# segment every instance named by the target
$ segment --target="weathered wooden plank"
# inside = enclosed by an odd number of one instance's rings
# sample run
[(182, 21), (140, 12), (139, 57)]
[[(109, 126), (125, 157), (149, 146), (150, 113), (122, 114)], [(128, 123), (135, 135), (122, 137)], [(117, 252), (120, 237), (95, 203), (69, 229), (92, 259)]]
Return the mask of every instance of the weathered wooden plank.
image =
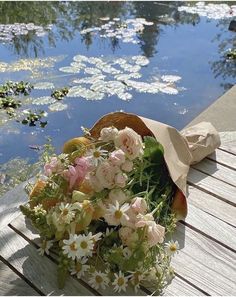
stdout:
[(207, 158), (214, 161), (218, 163), (229, 167), (233, 169), (236, 169), (236, 157), (233, 155), (227, 152), (223, 151), (219, 149), (216, 149), (215, 152), (209, 155), (208, 156)]
[(221, 144), (220, 149), (222, 149), (236, 155), (236, 131), (231, 131), (229, 132), (220, 132)]
[(236, 251), (236, 228), (231, 226), (217, 218), (197, 208), (189, 203), (188, 208), (188, 215), (185, 220), (186, 223), (201, 231), (202, 232), (207, 235), (222, 243), (224, 245), (230, 248), (235, 251)]
[[(236, 227), (236, 218), (235, 211), (236, 211), (235, 207), (217, 198), (198, 189), (193, 186), (188, 186), (188, 193), (189, 191), (188, 200), (188, 204), (190, 204), (207, 213), (211, 214), (211, 215), (216, 217), (221, 220)], [(190, 210), (188, 215), (189, 215), (191, 211)]]
[[(202, 293), (177, 277), (175, 277), (172, 281), (172, 282), (166, 289), (164, 295), (202, 295)], [(22, 215), (19, 215), (11, 224), (12, 226), (18, 230), (28, 238), (34, 241), (38, 239), (38, 234), (34, 233), (34, 229), (30, 228), (29, 221), (24, 219), (26, 218)], [(103, 295), (114, 295), (114, 293), (110, 290), (105, 291), (103, 290), (97, 290)], [(135, 293), (131, 290), (126, 291), (131, 295)], [(139, 295), (143, 294), (144, 292), (140, 290), (140, 292), (138, 292), (138, 296)], [(85, 278), (82, 280), (87, 281)], [(122, 294), (124, 294), (123, 291)]]
[(25, 185), (29, 182), (34, 180), (32, 179), (27, 182), (22, 183), (11, 190), (4, 195), (0, 198), (0, 228), (4, 228), (3, 227), (8, 225), (10, 221), (11, 221), (20, 214), (19, 205), (24, 203), (28, 201), (28, 197), (24, 189)]
[(29, 285), (15, 273), (6, 265), (0, 260), (0, 295), (3, 296), (28, 296), (39, 296), (39, 294)]
[(16, 233), (9, 227), (7, 225), (0, 233), (0, 249), (2, 257), (12, 265), (16, 269), (22, 274), (41, 291), (46, 295), (59, 295), (63, 294), (68, 295), (93, 295), (92, 292), (83, 286), (77, 281), (71, 277), (69, 277), (63, 290), (58, 289), (57, 278), (57, 265), (50, 260), (46, 257), (42, 257), (38, 255), (37, 251), (34, 246), (30, 245), (26, 240)]
[[(40, 242), (39, 237), (39, 235), (31, 225), (29, 220), (27, 219), (21, 214), (15, 220), (11, 222), (11, 226), (15, 228), (16, 229), (30, 240), (35, 242), (37, 244)], [(112, 290), (112, 288), (107, 287), (109, 288), (103, 289), (98, 289), (97, 291), (101, 294), (106, 296), (108, 295), (112, 296), (112, 295), (116, 296), (118, 294)], [(122, 290), (122, 295), (126, 296), (134, 295), (134, 290), (132, 287), (128, 287), (125, 293)], [(148, 295), (141, 289), (136, 292), (140, 296)], [(88, 278), (83, 276), (82, 280), (87, 283), (88, 283)]]
[(176, 276), (175, 277), (172, 281), (165, 289), (162, 295), (165, 296), (202, 296), (203, 294), (201, 291), (195, 288), (183, 280)]
[(193, 168), (190, 168), (187, 180), (189, 182), (206, 191), (217, 196), (217, 198), (221, 199), (232, 204), (236, 206), (236, 187), (233, 186), (225, 183), (224, 182), (214, 178)]
[[(192, 167), (203, 172), (224, 182), (231, 184), (232, 186), (236, 186), (236, 170), (231, 169), (226, 167), (211, 160), (205, 159)], [(235, 159), (236, 161), (236, 156)]]
[(176, 232), (174, 235), (174, 239), (178, 240), (181, 248), (180, 252), (173, 258), (172, 262), (176, 272), (183, 276), (186, 279), (210, 295), (236, 295), (236, 272), (235, 268), (236, 258), (236, 254), (200, 234), (181, 224), (179, 224)]

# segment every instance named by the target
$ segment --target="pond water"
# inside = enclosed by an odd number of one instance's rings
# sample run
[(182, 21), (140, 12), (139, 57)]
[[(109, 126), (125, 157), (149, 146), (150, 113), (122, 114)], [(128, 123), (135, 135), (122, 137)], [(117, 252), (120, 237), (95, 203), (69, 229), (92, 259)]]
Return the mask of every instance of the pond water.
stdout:
[[(31, 82), (35, 87), (28, 96), (19, 96), (22, 104), (16, 111), (16, 116), (10, 117), (5, 110), (0, 109), (0, 194), (18, 182), (28, 177), (33, 168), (29, 165), (37, 160), (39, 152), (35, 149), (45, 144), (48, 136), (52, 138), (52, 142), (58, 151), (66, 140), (81, 134), (81, 126), (89, 127), (104, 114), (121, 110), (134, 113), (160, 121), (181, 129), (235, 83), (236, 72), (235, 61), (226, 61), (225, 52), (236, 47), (235, 32), (228, 31), (230, 20), (236, 13), (235, 2), (223, 2), (231, 6), (229, 10), (226, 5), (226, 15), (206, 14), (203, 6), (199, 6), (197, 11), (187, 11), (179, 8), (184, 6), (196, 8), (196, 3), (190, 2), (43, 2), (0, 2), (0, 85), (5, 84), (8, 80)], [(38, 112), (45, 111), (48, 115), (41, 120), (48, 122), (43, 128), (36, 122), (36, 126), (22, 125), (21, 121), (27, 116), (27, 110)], [(61, 100), (51, 98), (52, 90), (69, 87), (69, 94)]]

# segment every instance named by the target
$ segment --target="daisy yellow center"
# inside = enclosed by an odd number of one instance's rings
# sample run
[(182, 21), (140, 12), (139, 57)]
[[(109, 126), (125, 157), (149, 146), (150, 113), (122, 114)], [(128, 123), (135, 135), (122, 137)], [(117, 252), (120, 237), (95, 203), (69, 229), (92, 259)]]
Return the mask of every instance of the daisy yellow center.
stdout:
[(76, 266), (76, 271), (79, 272), (82, 270), (82, 264), (81, 263), (77, 263)]
[(65, 209), (62, 211), (62, 215), (65, 216), (67, 215), (69, 211), (67, 210), (69, 209)]
[(93, 154), (93, 155), (95, 158), (99, 158), (101, 155), (102, 154), (98, 151), (95, 151)]
[(88, 247), (88, 243), (86, 241), (82, 241), (80, 244), (80, 245), (82, 249), (86, 249)]
[(97, 275), (95, 278), (96, 282), (100, 284), (101, 282), (102, 284), (103, 278), (99, 275)]
[(125, 278), (119, 277), (117, 281), (117, 284), (120, 286), (124, 285), (125, 282), (124, 279)]
[(114, 216), (116, 219), (120, 219), (122, 216), (122, 211), (118, 210), (116, 210), (114, 214)]
[(77, 246), (76, 242), (74, 242), (70, 244), (70, 248), (72, 251), (76, 251), (78, 247)]
[(177, 249), (176, 245), (172, 244), (174, 245), (170, 245), (170, 251), (175, 252)]

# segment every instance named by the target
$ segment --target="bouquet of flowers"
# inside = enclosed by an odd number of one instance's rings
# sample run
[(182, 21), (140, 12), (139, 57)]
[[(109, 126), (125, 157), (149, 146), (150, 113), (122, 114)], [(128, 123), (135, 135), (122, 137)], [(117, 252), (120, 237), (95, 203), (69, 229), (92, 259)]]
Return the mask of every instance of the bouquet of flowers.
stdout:
[(174, 230), (180, 214), (184, 217), (186, 213), (186, 201), (184, 196), (173, 181), (168, 170), (164, 156), (164, 148), (153, 135), (144, 135), (138, 133), (133, 129), (135, 125), (122, 123), (122, 128), (118, 129), (117, 123), (110, 125), (108, 121), (103, 127), (86, 130), (84, 136), (71, 139), (64, 144), (63, 151), (60, 155), (44, 153), (45, 163), (43, 172), (32, 188), (29, 197), (29, 203), (21, 207), (22, 212), (29, 218), (40, 234), (42, 241), (39, 251), (41, 255), (56, 251), (58, 263), (58, 273), (59, 287), (63, 287), (68, 273), (85, 280), (95, 289), (104, 289), (108, 286), (112, 286), (115, 292), (126, 291), (128, 286), (132, 286), (136, 293), (142, 285), (155, 285), (155, 289), (158, 293), (173, 276), (173, 269), (170, 265), (172, 255), (176, 253), (179, 247), (178, 242), (171, 240), (171, 235)]

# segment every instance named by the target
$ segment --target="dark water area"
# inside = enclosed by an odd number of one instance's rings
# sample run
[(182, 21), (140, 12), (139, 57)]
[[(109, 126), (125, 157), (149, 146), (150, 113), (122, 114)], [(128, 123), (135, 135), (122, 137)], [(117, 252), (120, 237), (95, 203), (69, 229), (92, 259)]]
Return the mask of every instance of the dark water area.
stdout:
[[(130, 86), (123, 80), (123, 90), (120, 82), (116, 83), (118, 89), (115, 93), (102, 91), (100, 100), (96, 100), (96, 94), (92, 96), (87, 83), (81, 83), (85, 95), (68, 96), (59, 102), (64, 106), (49, 108), (50, 87), (34, 89), (30, 95), (22, 98), (23, 105), (22, 109), (43, 110), (47, 112), (47, 125), (43, 128), (38, 125), (34, 126), (24, 125), (0, 113), (0, 165), (17, 157), (23, 159), (28, 158), (29, 163), (36, 161), (39, 153), (28, 146), (42, 146), (49, 135), (58, 151), (66, 140), (81, 134), (80, 126), (91, 127), (103, 114), (121, 110), (157, 120), (181, 129), (214, 101), (235, 83), (236, 71), (235, 62), (226, 62), (224, 54), (227, 49), (236, 47), (235, 33), (228, 31), (230, 18), (218, 19), (211, 19), (194, 14), (178, 11), (178, 7), (188, 2), (42, 2), (0, 2), (0, 85), (8, 81), (30, 81), (33, 85), (48, 82), (55, 88), (79, 86), (74, 80), (86, 78), (91, 75), (100, 75), (106, 66), (105, 80), (111, 81), (111, 90), (115, 79), (120, 81), (109, 66), (114, 66), (122, 74), (133, 74)], [(143, 90), (150, 84), (168, 75), (181, 78), (173, 83), (170, 89), (163, 87), (158, 91), (151, 93)], [(82, 62), (74, 57), (80, 55), (89, 59), (77, 72), (71, 73), (65, 68), (76, 62), (72, 70)], [(118, 59), (126, 60), (125, 68), (119, 63), (115, 66), (114, 61)], [(37, 98), (47, 96), (45, 103), (35, 104)], [(90, 65), (91, 58), (98, 58), (102, 61)], [(139, 63), (131, 57), (139, 57), (143, 60)], [(97, 89), (102, 81), (95, 78)], [(145, 83), (136, 86), (133, 80)], [(4, 25), (15, 24), (13, 29)], [(100, 28), (109, 22), (113, 22), (109, 26)], [(131, 31), (124, 30), (132, 25)], [(140, 66), (132, 69), (135, 64)]]

